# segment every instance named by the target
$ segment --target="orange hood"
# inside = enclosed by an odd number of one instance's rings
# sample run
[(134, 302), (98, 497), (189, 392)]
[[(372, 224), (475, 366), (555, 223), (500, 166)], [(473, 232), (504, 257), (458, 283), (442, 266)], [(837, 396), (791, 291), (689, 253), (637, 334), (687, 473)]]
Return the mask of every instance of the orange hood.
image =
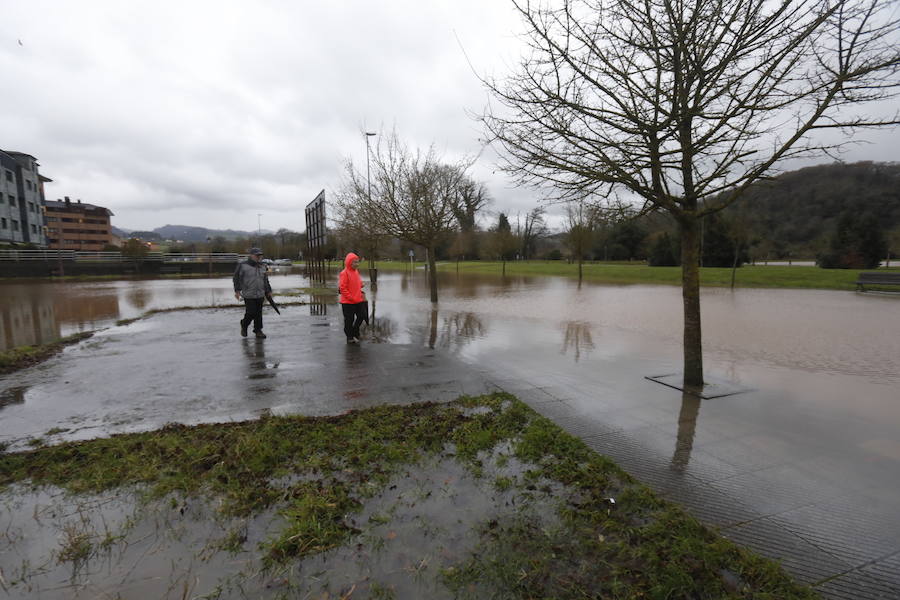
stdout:
[(359, 256), (354, 253), (351, 252), (346, 255), (345, 260), (345, 268), (348, 269), (352, 269), (351, 264), (353, 260), (355, 260), (359, 259)]

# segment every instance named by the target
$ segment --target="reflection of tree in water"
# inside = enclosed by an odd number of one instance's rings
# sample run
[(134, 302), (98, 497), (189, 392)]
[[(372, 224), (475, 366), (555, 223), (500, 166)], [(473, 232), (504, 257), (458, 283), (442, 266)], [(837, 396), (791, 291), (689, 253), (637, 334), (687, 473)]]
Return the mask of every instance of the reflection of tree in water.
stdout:
[(431, 312), (430, 331), (428, 347), (434, 349), (437, 337), (438, 310), (436, 308), (432, 308)]
[(576, 321), (571, 321), (566, 323), (564, 342), (561, 353), (565, 355), (570, 349), (574, 350), (574, 356), (575, 362), (579, 361), (582, 350), (588, 351), (593, 350), (595, 346), (592, 340), (591, 330), (591, 326), (587, 323)]
[(366, 331), (369, 337), (370, 341), (377, 343), (389, 342), (395, 334), (397, 325), (396, 321), (385, 317), (381, 317), (375, 318), (373, 314)]
[(310, 309), (310, 315), (315, 316), (323, 316), (327, 315), (327, 303), (334, 300), (333, 296), (327, 295), (311, 295), (309, 307)]
[(91, 291), (90, 295), (81, 295), (73, 297), (60, 296), (54, 299), (54, 311), (60, 324), (75, 324), (80, 325), (89, 324), (97, 320), (112, 319), (118, 318), (120, 314), (119, 305), (119, 298), (117, 293), (109, 293), (102, 289)]
[(689, 462), (693, 444), (701, 399), (697, 396), (685, 391), (682, 396), (682, 403), (678, 423), (678, 428), (675, 451), (671, 463), (672, 470), (684, 471)]
[(31, 346), (51, 342), (60, 338), (60, 327), (56, 317), (53, 299), (39, 297), (30, 300), (14, 298), (0, 306), (0, 350), (5, 350), (19, 346)]
[(150, 302), (153, 296), (152, 291), (145, 287), (134, 287), (126, 292), (126, 298), (128, 302), (138, 309), (144, 309)]
[(486, 332), (486, 327), (479, 317), (475, 313), (469, 312), (457, 312), (444, 319), (443, 330), (441, 334), (441, 346), (446, 347), (450, 347), (454, 342), (459, 346), (466, 344), (476, 337), (483, 337)]

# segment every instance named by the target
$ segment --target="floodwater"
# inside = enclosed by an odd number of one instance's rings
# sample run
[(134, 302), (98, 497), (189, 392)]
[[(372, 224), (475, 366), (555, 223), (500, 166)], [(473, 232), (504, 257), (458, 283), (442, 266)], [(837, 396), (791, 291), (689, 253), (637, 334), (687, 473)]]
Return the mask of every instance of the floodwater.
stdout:
[[(380, 273), (377, 290), (368, 284), (371, 318), (362, 346), (344, 346), (337, 296), (313, 297), (309, 306), (291, 307), (280, 317), (265, 312), (267, 339), (263, 344), (237, 336), (238, 306), (232, 295), (230, 278), (140, 280), (64, 283), (4, 283), (0, 288), (1, 342), (7, 346), (45, 341), (77, 331), (111, 327), (58, 360), (0, 379), (0, 440), (16, 443), (60, 425), (71, 439), (158, 426), (170, 420), (185, 422), (244, 418), (262, 410), (328, 415), (375, 403), (449, 398), (465, 392), (481, 378), (519, 396), (662, 493), (679, 502), (726, 535), (775, 559), (826, 597), (876, 598), (900, 595), (900, 411), (900, 296), (838, 291), (704, 288), (701, 293), (706, 376), (745, 392), (703, 401), (644, 379), (681, 370), (681, 290), (674, 286), (580, 284), (572, 279), (440, 274), (440, 303), (431, 305), (424, 271)], [(228, 309), (175, 313), (116, 328), (114, 323), (155, 308), (220, 305)], [(271, 278), (276, 295), (288, 299), (310, 283), (299, 274), (284, 272)]]
[[(496, 477), (519, 477), (530, 465), (511, 457), (508, 446), (483, 456), (485, 475), (478, 479), (455, 457), (451, 449), (408, 466), (372, 498), (363, 498), (361, 511), (346, 516), (346, 525), (355, 531), (344, 545), (299, 559), (285, 567), (263, 568), (263, 544), (283, 534), (285, 520), (274, 506), (245, 517), (224, 517), (208, 497), (170, 494), (160, 499), (141, 499), (142, 488), (124, 488), (98, 494), (70, 494), (52, 486), (36, 489), (16, 485), (0, 499), (0, 564), (4, 572), (3, 599), (90, 600), (101, 598), (150, 598), (170, 600), (189, 598), (245, 599), (318, 598), (427, 598), (435, 600), (456, 598), (441, 581), (442, 570), (464, 564), (484, 536), (483, 525), (521, 518), (545, 528), (558, 526), (555, 508), (564, 487), (542, 479), (540, 488), (527, 492), (513, 488), (502, 490), (495, 488)], [(496, 463), (501, 454), (509, 460), (501, 467)], [(495, 589), (485, 589), (482, 598), (499, 592)]]
[[(93, 330), (112, 325), (118, 320), (138, 317), (148, 310), (166, 308), (228, 304), (234, 302), (230, 277), (211, 279), (148, 279), (83, 282), (55, 282), (49, 281), (0, 283), (0, 350), (22, 345), (34, 345), (53, 341), (76, 332)], [(288, 270), (271, 274), (273, 283), (289, 275)], [(301, 284), (300, 276), (289, 276), (294, 288)]]
[[(677, 371), (681, 350), (681, 288), (669, 286), (579, 284), (569, 279), (440, 274), (440, 302), (435, 309), (428, 300), (425, 274), (421, 272), (382, 273), (376, 290), (368, 293), (375, 319), (370, 332), (374, 341), (405, 344), (417, 343), (449, 349), (472, 362), (513, 349), (584, 364), (588, 369), (593, 359), (612, 356), (654, 358), (669, 361)], [(788, 385), (797, 378), (824, 402), (851, 396), (900, 425), (900, 295), (894, 296), (837, 291), (703, 288), (702, 293), (703, 339), (707, 371), (757, 388), (762, 380)], [(118, 320), (136, 317), (149, 310), (185, 306), (235, 306), (229, 277), (210, 279), (162, 279), (89, 282), (33, 282), (0, 284), (0, 349), (48, 342), (71, 333), (109, 327)], [(276, 295), (284, 299), (296, 296), (298, 288), (311, 285), (305, 277), (284, 270), (270, 276)], [(309, 311), (328, 313), (332, 297), (322, 297)], [(860, 399), (855, 386), (866, 386), (868, 399)]]

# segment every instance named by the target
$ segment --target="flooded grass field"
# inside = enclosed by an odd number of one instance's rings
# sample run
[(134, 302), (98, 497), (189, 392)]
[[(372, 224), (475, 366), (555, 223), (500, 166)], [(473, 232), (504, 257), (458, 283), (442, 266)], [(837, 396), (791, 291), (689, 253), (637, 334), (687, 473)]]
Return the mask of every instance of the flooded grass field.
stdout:
[(508, 395), (499, 393), (445, 404), (374, 408), (333, 418), (269, 417), (246, 423), (165, 428), (161, 431), (62, 445), (0, 456), (0, 485), (4, 485), (0, 544), (3, 590), (9, 598), (479, 598), (581, 597), (813, 598), (812, 591), (793, 583), (776, 565), (727, 542), (672, 505), (662, 501), (615, 466)]

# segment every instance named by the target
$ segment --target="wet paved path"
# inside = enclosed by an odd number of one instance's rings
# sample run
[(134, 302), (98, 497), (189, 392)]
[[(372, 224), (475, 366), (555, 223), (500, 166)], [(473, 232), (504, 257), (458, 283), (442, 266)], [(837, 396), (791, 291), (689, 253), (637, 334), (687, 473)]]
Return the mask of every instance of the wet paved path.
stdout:
[(18, 446), (32, 437), (40, 437), (53, 427), (70, 430), (47, 439), (85, 439), (113, 433), (155, 429), (169, 422), (192, 423), (243, 420), (257, 417), (264, 411), (321, 416), (387, 403), (402, 404), (426, 401), (449, 401), (463, 394), (478, 395), (490, 389), (478, 375), (460, 377), (468, 368), (452, 356), (412, 344), (370, 345), (346, 345), (339, 324), (328, 316), (310, 316), (308, 306), (284, 307), (282, 317), (265, 314), (269, 339), (240, 338), (237, 323), (243, 312), (239, 308), (174, 312), (155, 315), (126, 326), (107, 329), (39, 366), (0, 379), (0, 442), (18, 440)]
[[(227, 421), (254, 417), (265, 411), (325, 415), (377, 404), (451, 399), (463, 393), (476, 394), (498, 387), (513, 393), (648, 484), (730, 538), (782, 562), (795, 576), (816, 586), (825, 598), (900, 598), (899, 445), (893, 425), (820, 408), (786, 391), (759, 390), (701, 402), (643, 378), (671, 370), (671, 360), (605, 351), (600, 339), (589, 362), (571, 361), (578, 344), (563, 346), (563, 352), (536, 353), (530, 345), (510, 343), (494, 350), (440, 347), (444, 328), (479, 328), (459, 312), (439, 319), (435, 312), (422, 329), (378, 333), (393, 343), (345, 346), (334, 305), (327, 316), (312, 315), (310, 307), (289, 307), (281, 317), (266, 314), (270, 338), (262, 342), (237, 336), (238, 308), (167, 313), (107, 330), (40, 366), (0, 379), (0, 440), (24, 442), (55, 427), (69, 429), (49, 439), (80, 439), (117, 432), (152, 429), (169, 422)], [(537, 323), (509, 320), (509, 328), (540, 327)], [(503, 319), (495, 319), (490, 327), (504, 328)], [(576, 327), (566, 339), (582, 335)]]
[[(511, 351), (483, 365), (486, 373), (507, 373), (493, 382), (514, 394), (599, 452), (613, 458), (620, 466), (731, 539), (778, 561), (798, 579), (814, 586), (824, 598), (859, 600), (900, 598), (900, 499), (897, 489), (900, 442), (886, 429), (880, 432), (869, 423), (831, 422), (813, 409), (799, 419), (794, 408), (785, 408), (784, 397), (755, 391), (704, 401), (642, 378), (646, 372), (658, 372), (665, 365), (616, 361), (592, 372), (565, 363), (538, 364), (524, 353)], [(858, 453), (846, 453), (857, 439)], [(849, 439), (834, 440), (835, 431)], [(611, 371), (618, 373), (614, 381), (606, 376)]]

